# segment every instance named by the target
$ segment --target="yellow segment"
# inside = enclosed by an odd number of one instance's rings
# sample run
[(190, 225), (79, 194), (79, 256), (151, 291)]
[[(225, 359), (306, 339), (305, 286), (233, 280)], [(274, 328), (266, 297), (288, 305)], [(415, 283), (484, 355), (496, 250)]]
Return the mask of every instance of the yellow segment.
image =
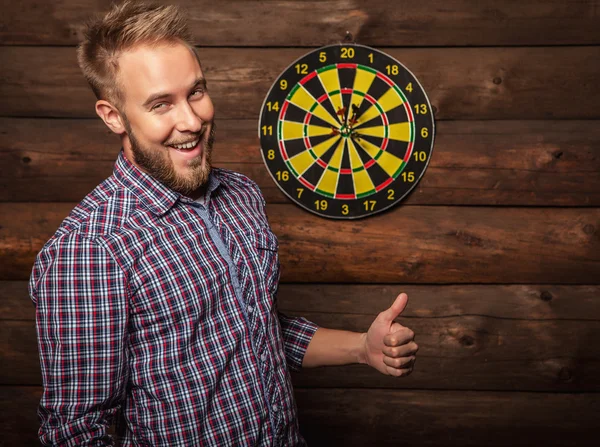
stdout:
[(378, 137), (383, 138), (385, 137), (385, 126), (381, 125), (379, 126), (364, 128), (360, 128), (356, 130), (356, 133), (360, 135), (365, 135)]
[(375, 158), (378, 154), (380, 152), (380, 148), (366, 140), (363, 139), (358, 142), (359, 146), (363, 149), (373, 158)]
[[(387, 112), (403, 104), (403, 102), (401, 98), (396, 91), (392, 87), (376, 101), (384, 112)], [(362, 114), (356, 124), (363, 124), (380, 115), (381, 113), (373, 104), (369, 109)]]
[(326, 169), (323, 174), (317, 186), (317, 188), (323, 191), (334, 195), (337, 188), (337, 184), (340, 171), (336, 172)]
[(289, 159), (290, 162), (294, 168), (295, 171), (301, 176), (308, 168), (314, 164), (315, 160), (310, 154), (308, 150), (300, 153)]
[(295, 122), (287, 121), (283, 121), (282, 128), (282, 139), (285, 140), (297, 139), (303, 137), (303, 124)]
[(313, 104), (316, 102), (313, 96), (312, 97), (302, 86), (295, 91), (293, 96), (289, 100), (290, 102), (306, 111), (309, 111)]
[(331, 96), (331, 92), (337, 91), (341, 90), (337, 69), (334, 68), (317, 74), (325, 90), (328, 94), (336, 111), (340, 110), (343, 107), (341, 97), (340, 95)]
[(326, 168), (316, 188), (329, 193), (334, 194), (337, 189), (337, 184), (339, 175), (339, 169), (341, 165), (342, 157), (344, 151), (344, 147), (346, 139), (342, 138), (339, 143), (328, 165), (334, 168), (338, 169), (337, 173)]
[(378, 116), (380, 116), (380, 112), (379, 111), (375, 106), (376, 105), (370, 105), (372, 106), (368, 109), (362, 114), (360, 116), (355, 126), (363, 124)]
[(387, 112), (401, 105), (403, 102), (401, 98), (396, 91), (391, 87), (387, 92), (378, 99), (377, 102), (384, 111)]
[[(399, 168), (403, 161), (403, 160), (390, 153), (383, 151), (379, 157), (376, 161), (382, 168), (390, 177), (394, 175)], [(363, 149), (373, 158), (377, 157), (380, 151), (380, 148), (366, 140), (361, 140), (359, 143), (360, 147)]]
[(349, 155), (350, 153), (351, 169), (354, 169), (361, 167), (365, 166), (364, 165), (362, 161), (352, 140), (349, 139), (348, 141)]
[(330, 149), (337, 139), (341, 138), (341, 136), (340, 135), (336, 135), (320, 143), (312, 148), (314, 152), (319, 158), (322, 157), (325, 152), (329, 149)]
[(353, 176), (355, 191), (356, 194), (360, 194), (375, 189), (372, 181), (366, 170), (362, 170), (357, 172), (353, 172)]
[(307, 136), (311, 137), (325, 135), (329, 135), (332, 133), (332, 129), (327, 127), (324, 127), (312, 124), (307, 125)]
[[(370, 177), (365, 169), (361, 170), (362, 171), (353, 172), (353, 177), (355, 192), (356, 194), (360, 194), (371, 190), (375, 188)], [(356, 148), (350, 138), (348, 141), (348, 145), (350, 152), (351, 165), (353, 169), (364, 166), (361, 160)]]
[(399, 123), (393, 124), (389, 126), (389, 138), (395, 140), (407, 142), (410, 141), (410, 122)]
[[(302, 86), (299, 87), (289, 101), (290, 102), (308, 112), (311, 108), (317, 102), (315, 98)], [(311, 113), (337, 128), (339, 127), (339, 122), (333, 117), (329, 113), (328, 111), (319, 104)]]
[(391, 177), (393, 176), (400, 167), (403, 161), (399, 158), (392, 154), (385, 151), (383, 151), (380, 157), (376, 161), (383, 170)]
[[(367, 93), (376, 75), (366, 70), (358, 69), (357, 68), (356, 72), (353, 89), (355, 91), (359, 91), (363, 93)], [(363, 96), (353, 93), (351, 103), (359, 108), (364, 98)]]
[(342, 138), (339, 143), (328, 165), (329, 166), (338, 169), (340, 169), (342, 158), (344, 152), (344, 148), (346, 139)]

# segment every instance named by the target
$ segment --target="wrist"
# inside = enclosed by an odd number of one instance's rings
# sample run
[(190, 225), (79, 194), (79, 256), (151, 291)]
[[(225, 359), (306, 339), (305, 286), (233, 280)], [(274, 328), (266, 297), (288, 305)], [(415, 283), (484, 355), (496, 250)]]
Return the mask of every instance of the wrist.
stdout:
[(367, 334), (365, 331), (364, 333), (360, 333), (358, 337), (358, 343), (356, 351), (356, 362), (360, 364), (365, 364), (367, 363), (366, 354), (366, 346)]

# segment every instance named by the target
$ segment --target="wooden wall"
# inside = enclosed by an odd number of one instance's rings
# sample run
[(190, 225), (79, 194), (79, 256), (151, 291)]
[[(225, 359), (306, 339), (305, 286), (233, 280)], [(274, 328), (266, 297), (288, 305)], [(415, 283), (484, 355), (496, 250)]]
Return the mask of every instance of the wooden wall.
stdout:
[[(272, 225), (280, 239), (283, 281), (279, 297), (282, 309), (330, 327), (365, 330), (376, 313), (387, 307), (400, 290), (411, 297), (402, 322), (415, 330), (420, 349), (414, 373), (406, 379), (387, 378), (360, 366), (305, 371), (294, 376), (303, 432), (311, 446), (429, 445), (458, 446), (588, 445), (597, 437), (600, 403), (600, 0), (432, 0), (228, 1), (180, 0), (190, 11), (189, 15), (218, 113), (219, 129), (215, 157), (218, 165), (243, 172), (258, 182), (267, 198)], [(89, 13), (106, 11), (108, 2), (89, 0), (21, 1), (4, 4), (0, 33), (0, 446), (36, 445), (36, 409), (41, 391), (33, 309), (25, 287), (35, 255), (76, 202), (111, 172), (119, 142), (93, 114), (93, 96), (77, 68), (74, 48)], [(419, 185), (403, 205), (378, 216), (354, 222), (329, 221), (313, 216), (290, 203), (271, 181), (260, 157), (256, 130), (260, 105), (274, 79), (289, 63), (312, 48), (340, 41), (348, 29), (360, 43), (384, 49), (414, 72), (430, 96), (437, 120), (437, 136), (431, 164)]]

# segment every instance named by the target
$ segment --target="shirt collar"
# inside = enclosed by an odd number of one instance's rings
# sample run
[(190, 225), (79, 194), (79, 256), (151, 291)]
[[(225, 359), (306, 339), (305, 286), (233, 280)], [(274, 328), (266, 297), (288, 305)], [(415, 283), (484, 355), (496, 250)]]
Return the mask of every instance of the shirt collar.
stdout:
[[(171, 189), (150, 175), (142, 171), (130, 161), (126, 157), (123, 150), (121, 150), (115, 164), (113, 173), (116, 179), (124, 185), (133, 194), (139, 199), (141, 203), (153, 213), (160, 216), (164, 214), (172, 208), (178, 200), (185, 202), (193, 202), (191, 199)], [(211, 194), (220, 184), (218, 178), (211, 172), (205, 199), (205, 203), (207, 206)]]

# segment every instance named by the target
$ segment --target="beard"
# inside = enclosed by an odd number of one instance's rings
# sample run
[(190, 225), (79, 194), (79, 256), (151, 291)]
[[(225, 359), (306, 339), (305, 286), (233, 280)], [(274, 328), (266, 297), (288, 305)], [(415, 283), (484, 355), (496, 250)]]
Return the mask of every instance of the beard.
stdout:
[[(144, 171), (171, 189), (184, 195), (190, 195), (202, 187), (207, 184), (212, 167), (211, 162), (212, 150), (215, 139), (215, 125), (213, 120), (210, 132), (205, 131), (207, 126), (204, 125), (199, 134), (202, 135), (200, 143), (202, 146), (202, 154), (198, 157), (189, 161), (187, 165), (188, 169), (186, 174), (177, 173), (169, 154), (169, 150), (165, 146), (164, 151), (147, 148), (140, 144), (133, 132), (127, 120), (124, 119), (125, 125), (130, 142), (134, 160)], [(203, 156), (205, 160), (203, 165)]]

